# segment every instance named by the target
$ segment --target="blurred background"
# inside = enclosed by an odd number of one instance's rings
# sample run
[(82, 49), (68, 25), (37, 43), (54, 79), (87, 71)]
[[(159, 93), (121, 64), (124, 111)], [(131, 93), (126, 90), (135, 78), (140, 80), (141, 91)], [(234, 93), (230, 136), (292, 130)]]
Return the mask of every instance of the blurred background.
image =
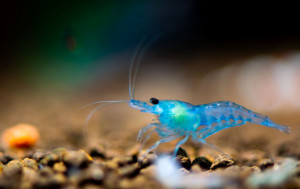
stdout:
[[(143, 56), (137, 79), (135, 98), (145, 101), (152, 97), (160, 99), (175, 99), (200, 104), (223, 100), (231, 100), (253, 110), (267, 115), (280, 124), (292, 126), (294, 135), (299, 134), (300, 92), (300, 45), (299, 16), (295, 5), (248, 3), (232, 4), (226, 3), (212, 3), (196, 0), (174, 1), (140, 1), (136, 0), (126, 1), (55, 1), (8, 1), (1, 4), (0, 13), (1, 54), (0, 63), (0, 131), (17, 123), (24, 122), (36, 125), (41, 133), (41, 145), (49, 148), (58, 146), (77, 147), (86, 144), (81, 134), (87, 116), (96, 106), (75, 112), (81, 106), (98, 100), (128, 100), (128, 77), (129, 65), (137, 46), (145, 36), (153, 37), (160, 36), (151, 45)], [(98, 142), (111, 143), (111, 138), (118, 138), (121, 145), (115, 145), (120, 147), (134, 144), (139, 129), (149, 123), (154, 117), (131, 109), (124, 103), (104, 108), (94, 115), (87, 127), (89, 143)], [(266, 131), (270, 138), (291, 138), (275, 130), (249, 124), (248, 126), (223, 131), (212, 137), (212, 141), (220, 139), (219, 147), (226, 137), (233, 138), (224, 145), (233, 146), (236, 141), (233, 136), (239, 136), (239, 140), (253, 141), (253, 137), (265, 137)]]

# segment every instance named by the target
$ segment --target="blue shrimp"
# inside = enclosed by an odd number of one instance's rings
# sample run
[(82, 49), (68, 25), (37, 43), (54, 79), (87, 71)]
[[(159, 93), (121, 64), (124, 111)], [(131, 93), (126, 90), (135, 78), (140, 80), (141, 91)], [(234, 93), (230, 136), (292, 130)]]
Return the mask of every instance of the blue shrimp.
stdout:
[[(97, 107), (88, 117), (89, 120), (92, 114), (97, 110), (109, 104), (122, 103), (128, 103), (130, 107), (140, 110), (142, 112), (153, 114), (157, 116), (157, 121), (149, 124), (141, 129), (136, 140), (143, 145), (155, 131), (159, 136), (161, 138), (145, 151), (144, 155), (157, 148), (160, 144), (169, 142), (182, 137), (182, 138), (176, 145), (173, 155), (175, 156), (180, 146), (186, 142), (190, 137), (194, 141), (210, 146), (224, 155), (229, 156), (223, 152), (212, 144), (207, 142), (205, 139), (213, 134), (225, 129), (237, 126), (241, 126), (249, 122), (277, 129), (285, 133), (290, 133), (290, 127), (276, 124), (268, 117), (255, 112), (233, 102), (227, 101), (220, 101), (207, 104), (195, 105), (190, 103), (177, 100), (159, 100), (155, 98), (151, 98), (148, 102), (141, 101), (134, 98), (134, 90), (138, 67), (142, 55), (137, 58), (143, 42), (142, 41), (135, 54), (130, 65), (129, 74), (129, 94), (130, 100), (110, 101), (101, 101), (93, 103), (105, 103)], [(148, 131), (148, 135), (144, 136)]]

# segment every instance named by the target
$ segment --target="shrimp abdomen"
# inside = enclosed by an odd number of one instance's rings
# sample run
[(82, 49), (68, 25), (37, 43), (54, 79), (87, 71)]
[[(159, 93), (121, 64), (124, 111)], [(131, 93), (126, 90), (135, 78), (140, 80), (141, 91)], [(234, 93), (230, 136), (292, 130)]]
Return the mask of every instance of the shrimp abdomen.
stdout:
[(286, 133), (290, 133), (290, 128), (286, 126), (276, 124), (268, 117), (255, 112), (235, 103), (228, 101), (220, 101), (212, 103), (208, 104), (200, 105), (197, 107), (202, 109), (202, 114), (204, 118), (202, 122), (203, 125), (207, 125), (210, 131), (210, 135), (224, 129), (237, 126), (241, 126), (247, 122), (249, 122), (266, 126), (274, 128)]

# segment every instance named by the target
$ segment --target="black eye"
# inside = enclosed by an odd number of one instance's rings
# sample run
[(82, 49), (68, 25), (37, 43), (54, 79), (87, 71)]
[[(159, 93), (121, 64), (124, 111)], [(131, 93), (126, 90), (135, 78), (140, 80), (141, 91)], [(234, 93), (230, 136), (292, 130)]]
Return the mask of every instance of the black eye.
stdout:
[(159, 100), (155, 98), (151, 98), (150, 101), (153, 105), (160, 103), (159, 102)]

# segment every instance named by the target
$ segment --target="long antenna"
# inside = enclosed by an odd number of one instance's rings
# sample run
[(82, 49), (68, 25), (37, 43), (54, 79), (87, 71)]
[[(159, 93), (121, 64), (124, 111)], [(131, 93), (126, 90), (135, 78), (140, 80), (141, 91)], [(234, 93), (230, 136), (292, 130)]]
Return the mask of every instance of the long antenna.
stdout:
[[(138, 47), (135, 52), (130, 64), (129, 73), (129, 95), (130, 99), (134, 99), (134, 97), (135, 83), (139, 67), (141, 61), (145, 53), (149, 47), (159, 36), (157, 33), (148, 43), (145, 43), (146, 40), (150, 38), (147, 36), (144, 37), (139, 44)], [(144, 48), (143, 46), (144, 44)]]
[(129, 95), (130, 99), (133, 99), (132, 84), (132, 74), (135, 69), (133, 69), (134, 67), (135, 61), (136, 63), (137, 56), (138, 56), (141, 49), (148, 36), (145, 36), (141, 41), (138, 46), (131, 60), (130, 66), (129, 69)]
[(91, 118), (96, 112), (97, 111), (102, 108), (108, 105), (119, 103), (126, 103), (124, 102), (128, 103), (130, 101), (128, 100), (122, 100), (118, 101), (100, 101), (88, 104), (80, 108), (80, 110), (94, 104), (101, 104), (99, 105), (90, 112), (85, 121), (84, 127), (82, 129), (82, 133), (84, 138), (87, 138), (87, 127), (89, 122)]

